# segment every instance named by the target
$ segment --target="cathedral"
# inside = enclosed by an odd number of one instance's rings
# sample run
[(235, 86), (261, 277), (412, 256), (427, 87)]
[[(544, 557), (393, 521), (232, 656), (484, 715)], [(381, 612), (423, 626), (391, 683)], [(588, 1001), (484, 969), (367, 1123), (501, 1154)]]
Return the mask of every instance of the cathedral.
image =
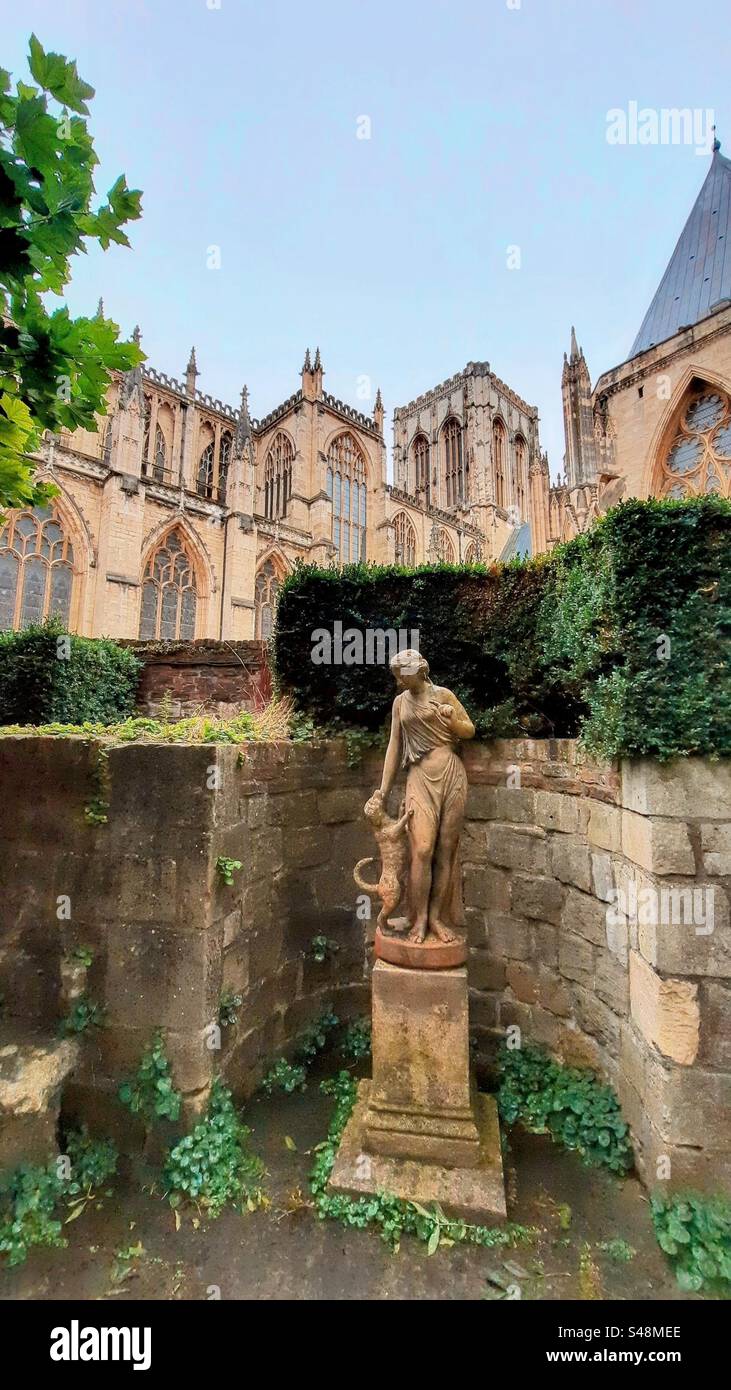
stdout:
[(540, 448), (538, 412), (484, 362), (476, 362), (393, 412), (393, 479), (388, 483), (381, 391), (369, 416), (325, 392), (321, 353), (307, 351), (295, 393), (260, 420), (251, 416), (246, 388), (236, 409), (200, 391), (194, 350), (180, 381), (145, 365), (114, 378), (99, 429), (45, 437), (38, 459), (38, 476), (54, 481), (59, 493), (47, 507), (7, 513), (0, 536), (0, 628), (22, 627), (56, 613), (74, 633), (158, 640), (267, 638), (271, 630), (278, 586), (297, 559), (324, 565), (364, 561), (410, 565), (438, 561), (457, 564), (541, 554), (577, 534), (622, 497), (731, 495), (731, 166), (716, 140), (708, 173), (626, 361), (602, 373), (592, 389), (589, 369), (573, 330), (561, 377), (566, 445), (563, 476), (551, 486), (547, 456)]

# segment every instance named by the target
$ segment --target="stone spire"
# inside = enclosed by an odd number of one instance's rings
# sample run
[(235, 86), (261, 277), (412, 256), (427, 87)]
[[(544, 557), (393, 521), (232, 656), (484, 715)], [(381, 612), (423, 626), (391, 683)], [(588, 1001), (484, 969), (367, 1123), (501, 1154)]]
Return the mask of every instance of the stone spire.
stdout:
[(96, 319), (104, 319), (104, 306), (103, 299), (104, 298), (100, 297), (98, 303), (96, 314)]
[(314, 369), (316, 372), (322, 370), (322, 365), (320, 352), (319, 345), (316, 349), (314, 364)]
[[(145, 407), (143, 385), (142, 366), (139, 364), (124, 374), (119, 397), (119, 405), (123, 410), (133, 404), (143, 414)], [(135, 325), (132, 335), (132, 342), (139, 348), (141, 344), (141, 331), (139, 325)]]
[(240, 455), (244, 447), (251, 439), (252, 429), (249, 411), (248, 392), (248, 387), (244, 385), (241, 392), (240, 410), (235, 433), (235, 441), (236, 453)]
[(323, 369), (319, 346), (315, 353), (314, 366), (311, 360), (309, 347), (307, 350), (302, 371), (302, 393), (306, 400), (317, 400), (322, 398), (322, 389)]
[(377, 388), (373, 416), (375, 424), (381, 434), (383, 433), (384, 409), (380, 387)]
[(562, 388), (565, 438), (566, 444), (565, 461), (568, 486), (572, 487), (595, 479), (597, 472), (596, 445), (594, 426), (591, 381), (583, 350), (578, 346), (575, 329), (572, 325), (571, 335), (570, 358), (564, 353)]
[(303, 373), (307, 372), (311, 372), (312, 366), (309, 346), (306, 350), (302, 371)]
[(190, 355), (185, 374), (186, 390), (189, 396), (194, 396), (196, 387), (196, 379), (199, 374), (196, 359), (195, 348), (193, 345)]

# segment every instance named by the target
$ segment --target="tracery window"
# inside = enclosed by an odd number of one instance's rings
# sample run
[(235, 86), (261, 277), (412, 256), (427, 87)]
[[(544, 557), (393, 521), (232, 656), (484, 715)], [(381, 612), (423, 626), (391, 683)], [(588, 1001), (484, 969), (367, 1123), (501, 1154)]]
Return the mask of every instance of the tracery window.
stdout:
[(416, 535), (412, 524), (405, 512), (399, 512), (394, 520), (395, 544), (395, 564), (412, 568), (416, 563)]
[(70, 617), (74, 570), (73, 548), (65, 533), (61, 519), (54, 503), (25, 511), (12, 511), (7, 514), (5, 524), (0, 532), (0, 629), (23, 628), (56, 614), (67, 625)]
[(470, 541), (466, 549), (464, 559), (464, 564), (475, 564), (480, 562), (482, 557), (480, 546), (474, 541)]
[(148, 560), (143, 577), (139, 635), (142, 640), (192, 640), (195, 636), (197, 597), (197, 586), (194, 566), (179, 530), (175, 529), (168, 534), (163, 542)]
[(495, 420), (493, 427), (493, 457), (495, 484), (495, 500), (498, 507), (505, 508), (506, 504), (506, 441), (505, 430), (500, 420)]
[(273, 564), (270, 559), (262, 567), (256, 576), (255, 585), (255, 636), (262, 640), (268, 640), (273, 630), (276, 602), (280, 586), (279, 578)]
[(467, 499), (467, 481), (463, 448), (462, 428), (458, 420), (451, 418), (445, 425), (443, 431), (445, 454), (445, 476), (446, 504), (448, 508), (463, 505)]
[(515, 467), (516, 489), (516, 503), (520, 519), (524, 520), (526, 516), (526, 498), (527, 494), (526, 481), (526, 443), (522, 436), (517, 436), (515, 443)]
[(731, 496), (731, 396), (719, 388), (702, 386), (690, 392), (681, 409), (677, 429), (660, 463), (658, 492), (663, 496), (679, 498), (704, 494), (716, 494), (727, 497)]
[(328, 450), (327, 493), (332, 500), (332, 539), (342, 565), (366, 560), (366, 531), (367, 509), (365, 460), (356, 440), (347, 432), (335, 437)]
[(221, 503), (225, 503), (229, 467), (231, 460), (233, 444), (233, 438), (230, 431), (226, 431), (221, 435), (219, 459), (218, 496)]
[(215, 440), (211, 437), (200, 454), (197, 479), (197, 490), (198, 494), (209, 499), (213, 497), (214, 485)]
[(266, 455), (264, 474), (264, 516), (270, 520), (285, 517), (292, 490), (292, 471), (294, 455), (294, 448), (288, 436), (280, 430), (275, 436)]
[(414, 463), (415, 491), (417, 495), (422, 494), (425, 501), (429, 502), (431, 490), (430, 483), (430, 444), (425, 434), (418, 434), (415, 439), (412, 448)]
[(155, 431), (155, 440), (152, 470), (152, 474), (156, 481), (165, 481), (167, 469), (167, 445), (164, 433), (159, 423), (157, 423)]
[(435, 558), (437, 562), (455, 564), (455, 551), (451, 540), (447, 532), (442, 528), (435, 528), (432, 534), (432, 546)]

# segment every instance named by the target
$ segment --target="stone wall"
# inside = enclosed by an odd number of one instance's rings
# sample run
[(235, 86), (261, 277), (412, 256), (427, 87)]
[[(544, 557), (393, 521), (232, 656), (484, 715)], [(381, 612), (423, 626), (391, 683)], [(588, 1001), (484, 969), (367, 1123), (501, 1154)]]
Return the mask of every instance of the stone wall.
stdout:
[(188, 642), (157, 642), (127, 641), (120, 644), (130, 647), (144, 664), (140, 679), (137, 698), (138, 706), (150, 716), (158, 715), (163, 700), (170, 703), (171, 714), (177, 718), (205, 712), (227, 717), (244, 709), (255, 711), (263, 708), (271, 694), (272, 685), (265, 643), (260, 641), (212, 641), (202, 639)]
[[(370, 923), (358, 918), (352, 866), (374, 850), (361, 808), (380, 777), (380, 756), (371, 753), (357, 769), (348, 769), (343, 745), (194, 746), (129, 744), (101, 752), (92, 742), (17, 737), (0, 739), (0, 833), (5, 845), (0, 902), (0, 985), (8, 1018), (54, 1031), (66, 1007), (63, 981), (74, 946), (89, 946), (94, 954), (85, 989), (106, 1011), (106, 1027), (83, 1035), (82, 1060), (66, 1093), (66, 1105), (131, 1144), (136, 1136), (114, 1096), (120, 1080), (133, 1071), (155, 1028), (162, 1027), (188, 1119), (204, 1108), (212, 1075), (219, 1066), (240, 1096), (250, 1092), (273, 1057), (290, 1049), (307, 1023), (331, 1005), (341, 1017), (368, 1012)], [(507, 1028), (516, 1027), (568, 1063), (592, 1065), (615, 1086), (633, 1130), (642, 1176), (717, 1188), (731, 1181), (731, 952), (728, 897), (731, 886), (731, 768), (694, 759), (664, 767), (648, 761), (602, 767), (582, 761), (572, 741), (525, 741), (469, 747), (465, 755), (470, 787), (462, 860), (470, 947), (471, 1021), (481, 1059), (489, 1063)], [(222, 993), (242, 995), (237, 1023), (214, 1033)], [(229, 889), (215, 869), (219, 855), (243, 862)], [(325, 935), (336, 947), (320, 965), (312, 954), (312, 937)], [(664, 921), (683, 913), (682, 890), (691, 891), (687, 921)]]

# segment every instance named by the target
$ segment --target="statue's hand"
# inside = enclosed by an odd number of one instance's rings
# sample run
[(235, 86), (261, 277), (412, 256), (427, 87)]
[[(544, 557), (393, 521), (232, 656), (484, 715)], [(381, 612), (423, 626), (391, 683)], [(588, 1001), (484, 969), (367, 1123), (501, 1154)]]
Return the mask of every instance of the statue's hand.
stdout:
[(443, 703), (438, 706), (438, 711), (441, 716), (446, 719), (451, 720), (454, 713), (454, 710), (452, 705), (448, 703)]

